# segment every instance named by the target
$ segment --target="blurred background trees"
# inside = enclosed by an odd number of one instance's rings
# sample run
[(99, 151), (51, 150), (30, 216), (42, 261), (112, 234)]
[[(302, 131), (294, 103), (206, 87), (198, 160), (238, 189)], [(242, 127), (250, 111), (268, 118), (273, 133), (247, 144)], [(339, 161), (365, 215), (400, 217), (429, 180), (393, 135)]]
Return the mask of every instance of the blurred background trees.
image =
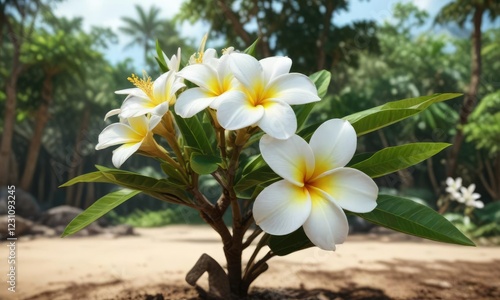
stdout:
[[(136, 71), (132, 59), (111, 63), (104, 56), (108, 46), (117, 41), (117, 34), (122, 32), (131, 46), (141, 46), (141, 55), (135, 58), (154, 79), (160, 72), (154, 60), (156, 38), (169, 57), (181, 46), (185, 60), (193, 53), (198, 44), (182, 35), (178, 26), (182, 21), (203, 22), (210, 27), (209, 45), (220, 49), (232, 45), (242, 50), (259, 38), (256, 56), (287, 55), (293, 59), (293, 70), (309, 74), (321, 69), (331, 70), (333, 78), (328, 95), (315, 108), (308, 122), (312, 123), (329, 118), (338, 117), (394, 100), (443, 92), (464, 92), (463, 98), (433, 106), (425, 112), (398, 125), (365, 136), (359, 140), (359, 151), (370, 152), (388, 146), (417, 141), (445, 141), (454, 143), (452, 149), (414, 168), (379, 179), (378, 184), (387, 191), (420, 198), (434, 206), (442, 193), (446, 176), (463, 177), (466, 184), (475, 183), (487, 204), (500, 199), (500, 54), (500, 29), (495, 24), (500, 5), (497, 1), (479, 0), (454, 0), (444, 7), (435, 20), (409, 2), (397, 3), (392, 10), (392, 16), (384, 21), (361, 20), (342, 24), (336, 20), (340, 12), (348, 11), (352, 2), (345, 0), (272, 1), (268, 0), (185, 0), (176, 18), (172, 20), (162, 18), (160, 12), (164, 6), (137, 7), (122, 19), (117, 33), (105, 28), (84, 29), (81, 20), (54, 16), (53, 9), (60, 1), (36, 0), (0, 0), (0, 135), (0, 186), (15, 184), (35, 195), (42, 207), (46, 208), (63, 203), (84, 208), (108, 190), (110, 186), (87, 184), (61, 190), (56, 187), (79, 174), (92, 171), (95, 164), (111, 165), (111, 151), (94, 151), (98, 134), (107, 125), (102, 116), (111, 109), (118, 107), (123, 99), (113, 91), (130, 86), (125, 79)], [(136, 157), (123, 166), (153, 176), (161, 176), (161, 171), (148, 166), (149, 159)], [(135, 208), (156, 209), (164, 205), (144, 197), (127, 203), (118, 211), (131, 213)], [(457, 27), (467, 34), (455, 35), (449, 29)]]

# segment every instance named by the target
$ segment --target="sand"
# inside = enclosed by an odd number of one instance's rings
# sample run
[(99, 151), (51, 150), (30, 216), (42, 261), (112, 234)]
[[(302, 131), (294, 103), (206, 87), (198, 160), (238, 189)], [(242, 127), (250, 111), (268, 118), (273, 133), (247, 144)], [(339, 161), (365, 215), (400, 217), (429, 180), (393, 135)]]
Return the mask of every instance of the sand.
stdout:
[[(268, 290), (279, 294), (280, 289), (288, 292), (283, 298), (298, 299), (500, 299), (500, 247), (467, 247), (439, 243), (412, 238), (408, 239), (399, 235), (352, 235), (335, 253), (312, 248), (284, 257), (276, 257), (271, 260), (269, 270), (254, 282), (254, 292), (258, 294)], [(5, 274), (0, 284), (0, 299), (145, 299), (144, 294), (155, 295), (160, 293), (167, 299), (193, 299), (194, 291), (184, 280), (185, 274), (194, 264), (202, 253), (206, 253), (222, 263), (224, 258), (219, 237), (208, 226), (170, 226), (165, 228), (137, 229), (138, 235), (116, 238), (105, 236), (74, 238), (38, 238), (30, 240), (21, 237), (17, 242), (16, 273), (17, 278), (15, 294), (7, 290), (8, 247), (6, 242), (0, 243), (0, 274)], [(248, 259), (250, 252), (243, 256)]]

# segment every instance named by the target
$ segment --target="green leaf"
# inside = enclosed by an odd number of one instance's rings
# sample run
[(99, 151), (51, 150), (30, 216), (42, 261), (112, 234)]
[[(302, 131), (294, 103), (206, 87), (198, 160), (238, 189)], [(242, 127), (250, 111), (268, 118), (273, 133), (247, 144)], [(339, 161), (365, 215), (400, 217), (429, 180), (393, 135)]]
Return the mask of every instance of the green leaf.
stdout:
[(432, 209), (411, 200), (395, 196), (387, 195), (379, 195), (377, 202), (377, 206), (372, 212), (366, 213), (353, 213), (353, 214), (373, 223), (393, 230), (423, 238), (436, 241), (455, 244), (471, 246), (475, 246), (475, 244), (456, 228), (454, 225), (441, 215)]
[(248, 54), (252, 56), (255, 56), (256, 45), (258, 44), (259, 39), (257, 38), (250, 46), (243, 51), (246, 54)]
[(174, 117), (178, 126), (187, 145), (187, 146), (191, 147), (200, 153), (207, 154), (215, 154), (215, 152), (211, 145), (211, 144), (205, 131), (212, 130), (214, 129), (212, 127), (208, 127), (204, 128), (202, 124), (196, 115), (190, 118), (183, 118), (176, 114), (174, 114)]
[(318, 91), (318, 95), (321, 99), (322, 98), (326, 95), (331, 79), (331, 74), (330, 72), (325, 70), (321, 70), (309, 76), (310, 79), (312, 80), (316, 87)]
[(156, 60), (162, 72), (168, 72), (169, 70), (165, 60), (163, 56), (163, 51), (162, 51), (158, 40), (156, 40), (156, 49), (157, 57), (155, 57)]
[(266, 164), (261, 155), (258, 155), (255, 159), (250, 161), (243, 169), (242, 175), (237, 181), (234, 187), (237, 192), (240, 193), (257, 185), (268, 184), (281, 178)]
[(104, 175), (99, 171), (95, 172), (94, 172), (81, 175), (74, 178), (59, 186), (60, 188), (63, 187), (67, 187), (73, 185), (77, 183), (88, 182), (103, 182), (105, 179)]
[(213, 155), (207, 155), (196, 153), (192, 153), (190, 159), (190, 163), (192, 170), (201, 175), (205, 174), (209, 174), (217, 170), (219, 166), (219, 164), (223, 162), (222, 161), (220, 157)]
[[(321, 99), (326, 95), (331, 78), (331, 72), (323, 70), (310, 75), (309, 77), (315, 85), (318, 91), (318, 95)], [(294, 108), (297, 120), (297, 125), (299, 129), (304, 125), (309, 115), (317, 102), (312, 102), (314, 103), (309, 103), (304, 105), (296, 106)]]
[(358, 136), (360, 136), (368, 133), (382, 128), (398, 122), (422, 111), (418, 109), (385, 109), (380, 111), (374, 111), (366, 115), (357, 118), (352, 121), (350, 120), (350, 116), (342, 118), (351, 123), (355, 130)]
[(399, 146), (385, 148), (377, 152), (367, 159), (352, 165), (351, 167), (359, 170), (371, 177), (375, 178), (401, 170), (416, 164), (436, 154), (451, 145), (450, 144), (444, 143), (411, 143)]
[(307, 237), (302, 227), (299, 228), (299, 229), (287, 235), (281, 236), (275, 236), (271, 235), (268, 240), (268, 245), (275, 255), (284, 256), (292, 253), (298, 251), (315, 246)]
[(76, 217), (68, 224), (63, 233), (61, 237), (65, 237), (73, 234), (84, 228), (116, 207), (134, 196), (140, 193), (140, 191), (124, 189), (107, 194), (102, 197), (80, 214)]
[(403, 120), (424, 110), (432, 104), (455, 98), (462, 94), (450, 93), (445, 94), (435, 94), (430, 96), (426, 96), (414, 98), (410, 98), (391, 102), (363, 111), (352, 114), (343, 118), (351, 123), (354, 127), (358, 136), (371, 132)]

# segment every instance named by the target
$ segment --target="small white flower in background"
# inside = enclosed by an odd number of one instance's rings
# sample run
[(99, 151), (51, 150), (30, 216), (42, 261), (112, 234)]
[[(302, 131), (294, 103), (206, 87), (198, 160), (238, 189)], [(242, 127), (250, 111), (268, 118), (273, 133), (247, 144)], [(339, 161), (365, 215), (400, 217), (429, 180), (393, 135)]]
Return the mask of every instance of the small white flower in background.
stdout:
[(302, 226), (308, 238), (316, 245), (325, 250), (335, 250), (335, 245), (343, 243), (348, 233), (348, 224), (346, 216), (342, 209), (362, 213), (369, 212), (375, 208), (378, 191), (378, 187), (370, 177), (358, 170), (344, 167), (350, 161), (356, 150), (357, 137), (354, 129), (349, 122), (338, 119), (333, 119), (322, 124), (312, 136), (309, 144), (296, 134), (286, 140), (275, 139), (268, 135), (264, 135), (260, 142), (261, 154), (273, 171), (284, 179), (268, 186), (257, 196), (253, 208), (253, 215), (257, 225), (265, 232), (275, 235), (286, 235), (296, 230)]
[(289, 73), (292, 63), (288, 57), (269, 57), (259, 61), (253, 57), (247, 54), (231, 52), (229, 56), (229, 62), (232, 73), (239, 83), (239, 93), (220, 103), (217, 112), (217, 118), (222, 127), (229, 130), (236, 130), (255, 125), (260, 127), (263, 131), (274, 138), (281, 139), (286, 139), (292, 136), (297, 128), (297, 122), (295, 114), (290, 105), (303, 104), (319, 101), (316, 88), (312, 81), (305, 75), (296, 73)]
[(161, 118), (168, 111), (169, 105), (175, 103), (176, 99), (175, 93), (181, 88), (185, 86), (175, 74), (175, 70), (171, 70), (161, 75), (154, 81), (152, 81), (150, 76), (144, 75), (143, 79), (133, 74), (133, 75), (127, 79), (137, 87), (133, 88), (121, 90), (114, 92), (117, 94), (128, 94), (121, 107), (119, 113), (121, 118), (126, 118), (135, 117), (147, 114), (151, 114), (156, 118)]
[(122, 123), (114, 123), (106, 127), (99, 135), (96, 150), (100, 150), (108, 147), (122, 144), (123, 145), (113, 151), (112, 161), (114, 166), (118, 168), (134, 153), (138, 151), (142, 147), (147, 146), (148, 143), (155, 143), (152, 134), (151, 130), (157, 125), (160, 120), (159, 118), (152, 120), (143, 115), (143, 116), (128, 118)]
[(475, 188), (475, 184), (471, 184), (468, 188), (462, 187), (460, 189), (461, 193), (459, 202), (463, 203), (467, 206), (478, 208), (483, 208), (484, 206), (484, 202), (477, 200), (482, 196), (478, 193), (474, 193)]
[(177, 75), (196, 84), (198, 87), (192, 88), (185, 91), (180, 95), (175, 105), (175, 112), (183, 118), (189, 118), (208, 107), (217, 109), (222, 102), (235, 97), (239, 97), (240, 92), (234, 90), (235, 84), (235, 80), (228, 63), (229, 55), (223, 55), (220, 59), (214, 58), (209, 59), (204, 63), (199, 63), (186, 66)]
[(446, 180), (447, 187), (446, 188), (446, 192), (447, 192), (452, 196), (452, 200), (457, 200), (457, 202), (460, 198), (460, 189), (462, 186), (462, 179), (463, 178), (459, 177), (454, 180), (453, 178), (449, 177)]
[(198, 52), (194, 53), (190, 58), (188, 63), (189, 65), (205, 63), (212, 59), (217, 58), (217, 53), (215, 49), (211, 48), (205, 50), (205, 45), (209, 34), (205, 34), (203, 38), (199, 47)]

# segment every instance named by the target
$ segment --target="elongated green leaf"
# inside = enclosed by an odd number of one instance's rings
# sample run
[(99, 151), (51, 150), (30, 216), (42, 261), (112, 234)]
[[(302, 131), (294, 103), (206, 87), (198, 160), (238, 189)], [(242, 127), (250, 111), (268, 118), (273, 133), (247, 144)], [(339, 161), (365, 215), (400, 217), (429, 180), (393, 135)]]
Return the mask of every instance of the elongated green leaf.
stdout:
[(247, 54), (252, 55), (250, 56), (255, 56), (256, 45), (258, 44), (259, 39), (257, 38), (249, 47), (244, 50), (244, 53)]
[(377, 206), (372, 212), (366, 213), (352, 213), (372, 223), (397, 231), (431, 240), (448, 243), (471, 246), (475, 246), (473, 242), (457, 229), (454, 225), (441, 215), (432, 209), (408, 199), (389, 195), (379, 195), (377, 202)]
[(209, 174), (217, 170), (219, 166), (219, 165), (222, 161), (220, 157), (213, 155), (207, 155), (196, 153), (192, 153), (190, 160), (191, 167), (196, 173), (201, 175), (205, 174)]
[(268, 245), (275, 255), (284, 256), (292, 253), (298, 251), (315, 246), (307, 237), (302, 227), (299, 228), (299, 229), (287, 235), (281, 236), (275, 236), (271, 235), (268, 240)]
[(158, 40), (156, 40), (156, 49), (157, 57), (155, 57), (156, 60), (162, 72), (168, 72), (169, 70), (165, 60), (163, 56), (163, 51), (162, 51), (160, 46)]
[(321, 99), (322, 98), (326, 95), (331, 79), (331, 74), (330, 72), (325, 70), (321, 70), (309, 76), (310, 79), (312, 80), (316, 87), (318, 91), (318, 95)]
[(386, 103), (386, 104), (363, 111), (352, 114), (343, 118), (344, 119), (349, 121), (355, 128), (358, 136), (368, 133), (395, 123), (418, 113), (430, 106), (431, 104), (440, 102), (455, 98), (462, 94), (450, 93), (446, 94), (436, 94), (429, 96), (405, 99)]
[(343, 118), (350, 122), (355, 129), (357, 136), (360, 136), (368, 133), (382, 128), (398, 122), (422, 111), (418, 109), (383, 109), (385, 110), (375, 111), (369, 114), (356, 119), (357, 120), (352, 121), (347, 117)]
[[(331, 72), (323, 70), (310, 75), (309, 77), (315, 85), (318, 91), (318, 95), (321, 99), (326, 95), (331, 78)], [(303, 105), (293, 107), (296, 114), (297, 121), (297, 125), (299, 129), (304, 125), (309, 115), (317, 102), (312, 102), (314, 103), (310, 103)]]
[(119, 205), (136, 195), (140, 193), (140, 191), (124, 189), (122, 190), (116, 191), (108, 194), (102, 197), (84, 211), (69, 223), (63, 232), (62, 237), (66, 237), (67, 236), (75, 233), (89, 225), (93, 222)]
[(99, 171), (95, 172), (94, 172), (81, 175), (74, 178), (59, 186), (60, 187), (67, 187), (73, 185), (77, 183), (88, 182), (104, 182), (106, 179), (103, 174)]
[(371, 177), (375, 178), (407, 168), (420, 162), (438, 153), (450, 145), (446, 143), (412, 143), (399, 146), (385, 148), (377, 152), (367, 159), (352, 165), (351, 167), (359, 170)]
[(200, 153), (207, 154), (215, 154), (215, 153), (207, 136), (206, 130), (213, 130), (212, 127), (203, 128), (202, 124), (196, 115), (190, 118), (183, 118), (174, 113), (175, 120), (178, 126), (187, 145), (187, 146), (191, 147)]

